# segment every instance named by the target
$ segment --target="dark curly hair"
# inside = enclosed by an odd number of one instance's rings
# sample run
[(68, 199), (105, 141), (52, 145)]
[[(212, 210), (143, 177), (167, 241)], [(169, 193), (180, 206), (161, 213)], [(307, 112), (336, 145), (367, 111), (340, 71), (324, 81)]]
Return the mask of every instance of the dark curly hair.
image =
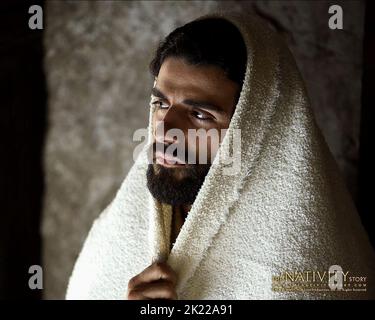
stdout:
[(242, 86), (246, 68), (247, 56), (246, 47), (240, 32), (234, 24), (222, 18), (207, 18), (207, 19), (192, 21), (174, 30), (159, 44), (154, 57), (149, 65), (150, 71), (153, 76), (157, 76), (162, 64), (166, 58), (171, 56), (184, 58), (189, 63), (193, 65), (212, 65), (220, 67), (225, 73), (228, 78)]

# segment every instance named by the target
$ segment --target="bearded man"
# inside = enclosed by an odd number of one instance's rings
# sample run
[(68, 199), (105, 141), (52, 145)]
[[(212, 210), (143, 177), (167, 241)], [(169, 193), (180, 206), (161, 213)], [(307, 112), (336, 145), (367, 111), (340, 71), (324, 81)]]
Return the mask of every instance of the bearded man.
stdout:
[[(174, 30), (159, 46), (151, 63), (151, 71), (155, 79), (151, 94), (148, 142), (125, 179), (115, 198), (94, 223), (74, 268), (67, 292), (67, 299), (265, 299), (366, 298), (373, 297), (374, 253), (335, 162), (313, 117), (305, 87), (293, 57), (284, 42), (259, 18), (249, 15), (215, 13), (202, 17)], [(367, 290), (347, 291), (349, 275), (368, 278)], [(189, 130), (218, 132), (218, 140), (206, 135), (206, 139), (189, 139)], [(228, 170), (228, 150), (234, 151), (239, 138), (241, 148), (232, 159), (233, 170)], [(301, 275), (293, 280), (301, 290), (289, 289), (286, 275)], [(208, 160), (201, 163), (201, 155)], [(166, 151), (172, 147), (177, 147), (171, 152)], [(325, 276), (312, 278), (316, 274)]]

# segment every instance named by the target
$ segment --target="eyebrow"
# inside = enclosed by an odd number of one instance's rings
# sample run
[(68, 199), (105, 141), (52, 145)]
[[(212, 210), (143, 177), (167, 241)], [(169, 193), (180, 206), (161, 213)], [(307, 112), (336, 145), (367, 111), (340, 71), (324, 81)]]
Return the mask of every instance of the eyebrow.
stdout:
[(155, 96), (155, 97), (159, 97), (159, 98), (167, 100), (166, 96), (158, 89), (155, 87), (153, 87), (151, 91), (151, 94)]
[[(188, 105), (195, 108), (200, 108), (215, 111), (220, 113), (224, 113), (224, 110), (220, 107), (210, 102), (198, 100), (189, 99), (185, 99), (182, 103), (186, 105)], [(168, 100), (166, 96), (158, 89), (156, 87), (152, 87), (151, 94), (156, 97), (166, 100)]]

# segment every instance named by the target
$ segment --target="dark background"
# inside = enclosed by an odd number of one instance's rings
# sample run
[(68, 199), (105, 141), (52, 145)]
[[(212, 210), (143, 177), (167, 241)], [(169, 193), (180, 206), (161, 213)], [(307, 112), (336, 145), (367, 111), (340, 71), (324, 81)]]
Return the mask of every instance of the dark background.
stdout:
[[(42, 31), (29, 29), (28, 22), (30, 16), (28, 12), (29, 4), (25, 2), (21, 3), (17, 1), (0, 2), (0, 144), (1, 148), (0, 167), (0, 275), (0, 299), (28, 298), (37, 299), (41, 298), (41, 290), (30, 290), (28, 286), (29, 275), (28, 270), (30, 266), (36, 264), (41, 265), (41, 246), (40, 227), (43, 191), (43, 175), (42, 158), (47, 114), (45, 78), (43, 68), (43, 62)], [(42, 5), (41, 1), (34, 1), (29, 3)]]

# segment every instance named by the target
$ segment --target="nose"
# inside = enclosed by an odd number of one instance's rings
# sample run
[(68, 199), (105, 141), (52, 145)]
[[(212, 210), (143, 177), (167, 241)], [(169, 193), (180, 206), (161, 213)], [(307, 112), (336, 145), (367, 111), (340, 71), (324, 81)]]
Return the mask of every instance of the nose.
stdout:
[(171, 134), (171, 129), (178, 129), (184, 131), (182, 125), (182, 118), (179, 112), (177, 107), (172, 105), (167, 111), (162, 118), (156, 117), (155, 138), (157, 142), (166, 144), (177, 143), (179, 138), (175, 135)]

